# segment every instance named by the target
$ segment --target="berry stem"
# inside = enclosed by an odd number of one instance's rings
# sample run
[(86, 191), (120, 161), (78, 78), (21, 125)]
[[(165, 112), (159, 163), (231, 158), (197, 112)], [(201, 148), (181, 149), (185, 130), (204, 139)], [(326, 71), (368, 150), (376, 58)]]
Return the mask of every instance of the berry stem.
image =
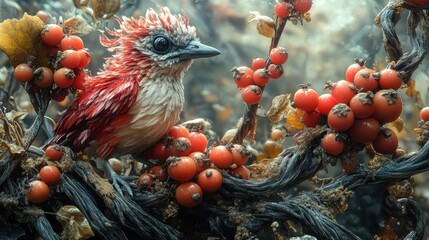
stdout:
[(29, 129), (25, 133), (23, 140), (24, 149), (28, 149), (36, 137), (41, 127), (44, 122), (44, 117), (50, 102), (50, 93), (49, 95), (50, 88), (43, 89), (39, 92), (33, 90), (31, 86), (28, 85), (25, 90), (26, 90), (29, 96), (31, 102), (37, 114), (36, 118)]
[[(237, 132), (234, 137), (230, 141), (230, 143), (238, 144), (242, 144), (244, 139), (248, 136), (253, 136), (253, 133), (256, 127), (256, 115), (258, 107), (258, 104), (248, 104), (242, 118), (242, 124), (238, 128)], [(282, 18), (277, 18), (276, 22), (276, 26), (274, 35), (271, 41), (270, 47), (268, 52), (269, 54), (272, 49), (277, 47), (281, 37), (284, 29), (287, 22), (287, 18), (280, 19)], [(265, 68), (266, 70), (271, 63), (269, 59), (266, 62)], [(262, 94), (264, 90), (264, 86), (261, 86)]]

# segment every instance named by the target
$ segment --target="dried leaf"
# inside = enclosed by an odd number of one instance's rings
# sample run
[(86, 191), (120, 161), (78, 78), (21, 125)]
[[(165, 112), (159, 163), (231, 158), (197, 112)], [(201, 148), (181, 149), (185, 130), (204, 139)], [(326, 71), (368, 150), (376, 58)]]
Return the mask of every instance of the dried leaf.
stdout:
[(401, 132), (403, 128), (404, 124), (404, 121), (400, 117), (393, 122), (387, 124), (387, 127), (391, 129), (396, 129), (397, 132)]
[(286, 117), (286, 128), (289, 129), (296, 130), (300, 130), (304, 129), (304, 125), (301, 121), (301, 118), (303, 113), (301, 110), (297, 109), (291, 109), (288, 113)]
[(416, 88), (416, 83), (414, 79), (411, 79), (406, 92), (406, 95), (412, 97), (414, 102), (415, 103), (420, 106), (424, 106), (423, 100), (422, 100), (420, 92)]
[[(24, 148), (20, 146), (13, 143), (9, 143), (5, 141), (2, 139), (0, 139), (0, 149), (2, 149), (2, 153), (0, 155), (4, 155), (4, 150), (7, 149), (9, 153), (13, 155), (18, 154), (20, 154), (24, 152), (25, 150)], [(3, 159), (3, 156), (2, 157)]]
[(82, 213), (77, 207), (70, 205), (64, 205), (57, 213), (57, 219), (62, 225), (64, 229), (63, 232), (63, 239), (75, 240), (82, 239), (88, 239), (94, 236), (94, 234), (89, 223), (85, 217)]
[(7, 119), (11, 122), (13, 122), (19, 120), (20, 118), (25, 116), (26, 114), (27, 116), (27, 112), (22, 111), (18, 111), (12, 110), (11, 112), (7, 112), (6, 115)]
[(33, 64), (36, 66), (47, 66), (49, 56), (47, 47), (41, 42), (41, 32), (43, 27), (43, 23), (38, 16), (31, 16), (25, 13), (23, 17), (19, 20), (15, 19), (8, 19), (0, 23), (0, 49), (7, 55), (13, 66), (32, 60)]
[(268, 110), (266, 114), (270, 121), (275, 124), (281, 121), (285, 114), (288, 108), (290, 100), (290, 94), (284, 94), (277, 96), (272, 100), (272, 104), (270, 109)]
[(275, 23), (273, 19), (260, 13), (256, 11), (252, 11), (249, 13), (251, 18), (248, 22), (249, 23), (255, 21), (257, 22), (257, 27), (258, 33), (266, 37), (271, 38), (274, 36), (275, 30)]
[(411, 96), (415, 95), (416, 90), (415, 86), (416, 88), (415, 80), (413, 79), (411, 79), (407, 90), (406, 93), (407, 96)]
[(208, 132), (212, 127), (211, 123), (207, 120), (202, 118), (197, 118), (195, 119), (186, 121), (180, 124), (182, 125), (189, 129), (194, 131), (198, 131), (204, 133)]
[(230, 142), (231, 139), (236, 135), (238, 130), (236, 129), (238, 128), (233, 128), (235, 129), (229, 129), (224, 135), (221, 140), (221, 143), (225, 144), (229, 142)]
[(120, 9), (120, 0), (91, 0), (91, 5), (94, 12), (94, 15), (96, 18), (109, 19)]

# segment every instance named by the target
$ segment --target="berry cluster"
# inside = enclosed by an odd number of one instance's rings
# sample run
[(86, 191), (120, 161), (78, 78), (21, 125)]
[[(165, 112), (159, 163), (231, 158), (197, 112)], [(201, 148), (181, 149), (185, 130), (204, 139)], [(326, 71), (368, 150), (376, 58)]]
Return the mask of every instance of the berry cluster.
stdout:
[(303, 14), (307, 12), (311, 9), (312, 5), (312, 0), (297, 0), (287, 1), (288, 0), (277, 3), (274, 8), (275, 15), (280, 18), (286, 18), (293, 14), (294, 12), (298, 14)]
[(253, 59), (252, 64), (252, 68), (245, 66), (235, 67), (231, 70), (233, 73), (233, 77), (236, 85), (238, 89), (242, 90), (242, 97), (243, 101), (247, 104), (257, 104), (261, 100), (263, 88), (269, 81), (271, 79), (277, 79), (281, 77), (284, 72), (282, 64), (286, 63), (288, 57), (288, 53), (285, 48), (281, 47), (271, 49), (268, 63), (262, 58), (257, 58)]
[[(322, 147), (326, 153), (335, 156), (342, 154), (350, 155), (349, 152), (355, 146), (362, 146), (362, 144), (371, 144), (375, 151), (382, 154), (391, 154), (395, 153), (398, 145), (398, 139), (394, 131), (382, 125), (395, 121), (399, 117), (402, 111), (402, 101), (397, 91), (402, 86), (402, 80), (398, 73), (392, 69), (385, 69), (380, 72), (376, 72), (371, 69), (366, 67), (363, 60), (356, 60), (356, 62), (348, 67), (345, 74), (346, 80), (341, 80), (335, 83), (328, 82), (326, 87), (330, 89), (330, 93), (319, 96), (317, 92), (305, 85), (295, 93), (293, 100), (296, 107), (303, 111), (302, 120), (306, 127), (315, 127), (326, 122), (330, 129), (321, 142)], [(353, 166), (357, 166), (357, 159), (351, 158), (346, 161), (350, 164), (354, 161)]]
[[(39, 176), (40, 180), (34, 180), (30, 182), (30, 187), (28, 191), (26, 196), (28, 201), (35, 203), (41, 203), (45, 201), (49, 198), (49, 186), (55, 185), (60, 182), (61, 174), (60, 170), (56, 166), (52, 165), (47, 165), (42, 167), (39, 172)], [(62, 157), (62, 147), (55, 145), (51, 145), (46, 149), (45, 153), (45, 157), (52, 161), (59, 161)]]
[(46, 24), (43, 28), (41, 34), (41, 38), (44, 44), (48, 46), (52, 68), (42, 66), (34, 69), (31, 61), (27, 63), (18, 64), (14, 71), (14, 75), (17, 80), (23, 83), (32, 81), (34, 89), (52, 88), (51, 93), (52, 100), (61, 101), (68, 95), (70, 88), (74, 90), (83, 90), (83, 85), (86, 75), (84, 68), (89, 64), (91, 57), (87, 50), (84, 48), (84, 44), (81, 38), (75, 35), (65, 35), (62, 27), (56, 24)]
[[(184, 126), (178, 125), (170, 129), (166, 138), (149, 149), (148, 155), (150, 159), (157, 161), (157, 164), (148, 169), (140, 175), (137, 184), (142, 188), (146, 188), (152, 185), (155, 180), (161, 181), (165, 181), (169, 178), (180, 183), (176, 190), (176, 200), (181, 206), (188, 207), (193, 207), (199, 204), (203, 198), (203, 193), (212, 193), (217, 191), (222, 185), (222, 174), (219, 169), (229, 169), (230, 174), (245, 179), (249, 179), (250, 171), (242, 165), (247, 161), (249, 153), (242, 145), (235, 145), (230, 148), (223, 146), (217, 146), (211, 149), (209, 156), (207, 153), (208, 141), (205, 135), (199, 132), (191, 132)], [(193, 178), (196, 182), (192, 182)]]

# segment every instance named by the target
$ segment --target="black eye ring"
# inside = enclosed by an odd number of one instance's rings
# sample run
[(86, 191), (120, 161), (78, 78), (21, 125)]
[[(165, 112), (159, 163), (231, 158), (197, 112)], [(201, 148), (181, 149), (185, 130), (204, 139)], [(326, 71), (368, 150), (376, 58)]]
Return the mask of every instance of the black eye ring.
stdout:
[(171, 48), (171, 44), (169, 40), (164, 36), (156, 36), (153, 41), (153, 48), (155, 52), (159, 54), (163, 54), (167, 53), (170, 49)]

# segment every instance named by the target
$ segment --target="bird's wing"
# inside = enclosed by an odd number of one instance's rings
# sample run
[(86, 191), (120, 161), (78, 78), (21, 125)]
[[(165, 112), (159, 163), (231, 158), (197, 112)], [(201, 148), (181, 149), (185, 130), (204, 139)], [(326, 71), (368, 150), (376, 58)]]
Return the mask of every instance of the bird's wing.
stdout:
[[(54, 129), (55, 135), (52, 141), (56, 143), (69, 146), (76, 150), (82, 150), (88, 146), (91, 141), (100, 138), (100, 134), (107, 134), (113, 131), (112, 125), (121, 122), (129, 116), (127, 114), (133, 104), (135, 103), (139, 87), (138, 82), (122, 77), (95, 84), (89, 84), (87, 88), (88, 90), (80, 95), (67, 110)], [(100, 154), (107, 156), (113, 150), (106, 146)]]

